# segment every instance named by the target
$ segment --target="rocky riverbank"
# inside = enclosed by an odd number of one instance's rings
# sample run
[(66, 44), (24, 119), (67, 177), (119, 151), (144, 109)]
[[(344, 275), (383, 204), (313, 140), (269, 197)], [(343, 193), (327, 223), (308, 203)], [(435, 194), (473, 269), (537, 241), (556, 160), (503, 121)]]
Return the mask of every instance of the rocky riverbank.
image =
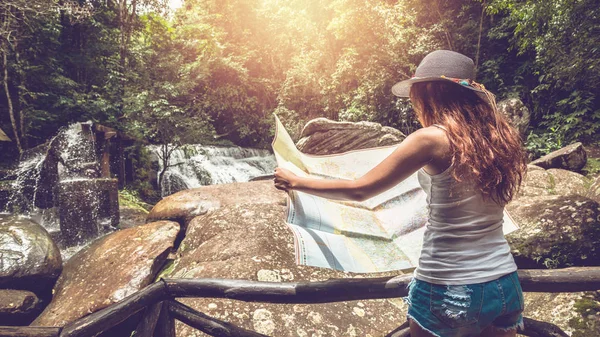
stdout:
[[(34, 319), (33, 326), (61, 326), (114, 303), (155, 281), (159, 277), (182, 278), (225, 278), (276, 282), (325, 280), (331, 278), (360, 278), (376, 275), (361, 275), (296, 265), (293, 238), (285, 224), (286, 194), (273, 188), (271, 180), (208, 186), (182, 191), (163, 199), (148, 213), (135, 205), (121, 205), (122, 220), (118, 230), (93, 242), (63, 264), (55, 244), (45, 230), (34, 223), (13, 217), (3, 217), (0, 227), (1, 245), (11, 249), (0, 257), (0, 318), (3, 324), (25, 324)], [(508, 239), (520, 266), (524, 268), (556, 268), (568, 266), (600, 266), (600, 200), (599, 177), (582, 176), (580, 162), (574, 167), (568, 166), (578, 160), (564, 156), (585, 156), (585, 149), (578, 143), (553, 155), (548, 169), (531, 164), (519, 195), (508, 207), (522, 229), (509, 235)], [(308, 305), (246, 303), (223, 299), (198, 298), (182, 300), (187, 305), (216, 318), (271, 336), (383, 336), (405, 321), (406, 307), (400, 299), (389, 299)], [(598, 292), (556, 294), (526, 293), (526, 316), (556, 324), (573, 336), (590, 336), (598, 332)], [(401, 141), (403, 135), (374, 124), (338, 123), (320, 120), (304, 133), (303, 144), (316, 144), (319, 148), (303, 145), (303, 152), (330, 153), (348, 149), (341, 145), (352, 143), (357, 131), (371, 134), (359, 143), (378, 144), (388, 140)], [(177, 336), (199, 336), (198, 332), (178, 322)], [(321, 132), (341, 146), (329, 152), (323, 146)], [(112, 332), (111, 336), (129, 336), (125, 326), (120, 332)], [(352, 132), (328, 132), (341, 129), (351, 128)]]

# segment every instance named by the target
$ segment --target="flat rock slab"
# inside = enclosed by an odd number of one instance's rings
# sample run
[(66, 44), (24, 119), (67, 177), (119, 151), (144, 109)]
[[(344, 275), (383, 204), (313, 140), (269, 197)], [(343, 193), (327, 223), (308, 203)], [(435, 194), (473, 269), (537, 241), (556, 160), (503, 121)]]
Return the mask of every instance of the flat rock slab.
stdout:
[(164, 198), (154, 206), (147, 218), (148, 222), (163, 220), (169, 220), (176, 221), (185, 225), (196, 216), (205, 214), (209, 211), (223, 206), (239, 204), (256, 203), (280, 203), (285, 204), (286, 196), (284, 192), (277, 190), (274, 186), (272, 180), (266, 181), (258, 181), (238, 183), (205, 186), (198, 188), (182, 191)]
[(14, 216), (0, 216), (0, 287), (30, 290), (36, 292), (42, 292), (51, 289), (62, 270), (62, 260), (59, 250), (46, 230), (41, 226), (25, 218)]
[[(284, 206), (276, 203), (229, 205), (195, 218), (190, 222), (187, 235), (178, 250), (174, 268), (164, 278), (220, 278), (275, 282), (319, 281), (335, 278), (390, 276), (401, 274), (400, 272), (375, 274), (352, 274), (328, 269), (295, 265), (293, 234), (284, 222), (286, 210)], [(216, 318), (271, 336), (383, 336), (399, 326), (406, 320), (406, 308), (401, 299), (353, 301), (321, 304), (281, 304), (249, 303), (224, 299), (192, 298), (182, 300), (185, 304)], [(206, 336), (201, 333), (182, 324), (177, 325), (177, 336)]]
[(368, 122), (338, 122), (323, 118), (318, 118), (310, 121), (306, 124), (301, 134), (301, 138), (297, 144), (297, 148), (304, 153), (316, 155), (326, 155), (356, 150), (398, 144), (407, 137), (402, 132), (390, 127), (385, 127), (378, 123)]
[(545, 169), (556, 168), (564, 169), (574, 171), (579, 171), (586, 165), (587, 159), (587, 155), (582, 143), (578, 142), (553, 152), (534, 161), (530, 164), (539, 166)]
[(51, 303), (31, 325), (38, 326), (63, 326), (90, 313), (97, 311), (119, 301), (143, 288), (152, 282), (155, 276), (164, 263), (166, 258), (172, 247), (180, 228), (178, 223), (167, 221), (159, 221), (115, 232), (94, 242), (69, 259), (53, 291), (54, 297)]

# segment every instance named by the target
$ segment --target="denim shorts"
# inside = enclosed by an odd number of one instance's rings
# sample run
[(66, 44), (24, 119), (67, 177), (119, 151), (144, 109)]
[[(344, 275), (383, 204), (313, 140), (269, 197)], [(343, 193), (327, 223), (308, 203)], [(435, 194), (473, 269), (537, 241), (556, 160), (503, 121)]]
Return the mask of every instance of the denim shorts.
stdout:
[(522, 327), (523, 321), (522, 314), (524, 307), (522, 291), (516, 271), (489, 282), (464, 285), (438, 285), (414, 279), (409, 286), (409, 294), (405, 300), (409, 304), (408, 317), (434, 336), (443, 337), (472, 337), (480, 336), (481, 332), (490, 325), (503, 330), (510, 330)]

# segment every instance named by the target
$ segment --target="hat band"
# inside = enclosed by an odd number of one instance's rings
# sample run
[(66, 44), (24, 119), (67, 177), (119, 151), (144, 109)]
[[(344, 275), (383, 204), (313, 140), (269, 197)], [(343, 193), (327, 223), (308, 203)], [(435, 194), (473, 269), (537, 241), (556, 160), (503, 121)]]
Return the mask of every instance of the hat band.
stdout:
[[(477, 89), (481, 90), (485, 90), (485, 86), (482, 84), (474, 81), (470, 79), (465, 79), (449, 77), (441, 74), (440, 78), (441, 78), (452, 81), (460, 85)], [(412, 79), (413, 79), (420, 78), (415, 75), (413, 75)]]
[(448, 77), (444, 75), (441, 75), (441, 78), (447, 79), (452, 81), (458, 84), (465, 86), (471, 86), (473, 81), (469, 79), (464, 79)]

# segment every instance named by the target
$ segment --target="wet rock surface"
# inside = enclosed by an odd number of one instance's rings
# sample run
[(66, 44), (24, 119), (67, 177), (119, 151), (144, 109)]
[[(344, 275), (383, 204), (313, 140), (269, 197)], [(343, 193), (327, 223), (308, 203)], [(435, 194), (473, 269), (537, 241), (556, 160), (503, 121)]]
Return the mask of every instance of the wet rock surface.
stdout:
[(140, 225), (144, 224), (146, 222), (146, 218), (149, 212), (145, 210), (138, 207), (121, 206), (119, 207), (120, 219), (118, 228), (121, 229), (131, 228)]
[(296, 145), (299, 150), (304, 153), (318, 155), (322, 155), (338, 153), (368, 148), (398, 144), (407, 137), (402, 132), (390, 127), (384, 127), (377, 123), (367, 122), (359, 122), (355, 123), (347, 122), (338, 122), (323, 118), (317, 118), (308, 122), (302, 131), (301, 138)]
[(40, 310), (40, 302), (37, 296), (33, 292), (21, 290), (0, 289), (0, 325), (19, 325), (24, 323), (28, 320), (31, 320)]
[(14, 216), (6, 216), (0, 215), (0, 288), (6, 288), (25, 289), (38, 292), (42, 292), (51, 288), (61, 272), (62, 268), (62, 261), (60, 252), (48, 233), (43, 227), (27, 219)]
[(187, 224), (193, 217), (205, 214), (210, 210), (217, 209), (222, 206), (239, 204), (272, 202), (285, 204), (285, 193), (278, 190), (273, 187), (273, 182), (269, 180), (267, 181), (258, 181), (217, 185), (205, 186), (180, 192), (169, 196), (161, 200), (151, 211), (147, 218), (148, 222), (160, 220), (170, 220), (177, 221), (183, 224)]
[(542, 157), (530, 163), (530, 164), (539, 166), (545, 169), (556, 168), (564, 169), (572, 171), (579, 171), (586, 165), (587, 159), (587, 155), (582, 143), (577, 142)]
[(4, 205), (7, 205), (12, 194), (13, 190), (12, 183), (14, 182), (11, 180), (0, 180), (0, 206), (0, 210), (4, 209)]
[(119, 222), (118, 193), (118, 180), (107, 178), (96, 178), (92, 179), (72, 179), (59, 182), (57, 186), (58, 194), (58, 204), (60, 219), (60, 226), (62, 235), (65, 243), (70, 246), (82, 244), (98, 237), (101, 232), (101, 223), (104, 222), (112, 226), (116, 226)]
[[(327, 269), (295, 265), (293, 236), (284, 221), (286, 208), (281, 203), (270, 203), (230, 204), (197, 217), (190, 222), (187, 235), (180, 246), (172, 270), (162, 277), (177, 278), (221, 278), (276, 282), (319, 281), (334, 278), (390, 276), (395, 273), (371, 275), (356, 275)], [(359, 301), (319, 304), (282, 304), (248, 303), (224, 299), (182, 299), (186, 304), (213, 317), (271, 336), (383, 336), (405, 322), (406, 307), (400, 299)], [(203, 336), (205, 335), (183, 324), (177, 324), (177, 336)]]
[(150, 284), (158, 271), (163, 265), (177, 235), (180, 227), (177, 223), (166, 221), (159, 221), (136, 227), (115, 232), (96, 241), (69, 259), (53, 291), (54, 297), (49, 305), (31, 325), (38, 326), (61, 326), (108, 306), (119, 301)]

